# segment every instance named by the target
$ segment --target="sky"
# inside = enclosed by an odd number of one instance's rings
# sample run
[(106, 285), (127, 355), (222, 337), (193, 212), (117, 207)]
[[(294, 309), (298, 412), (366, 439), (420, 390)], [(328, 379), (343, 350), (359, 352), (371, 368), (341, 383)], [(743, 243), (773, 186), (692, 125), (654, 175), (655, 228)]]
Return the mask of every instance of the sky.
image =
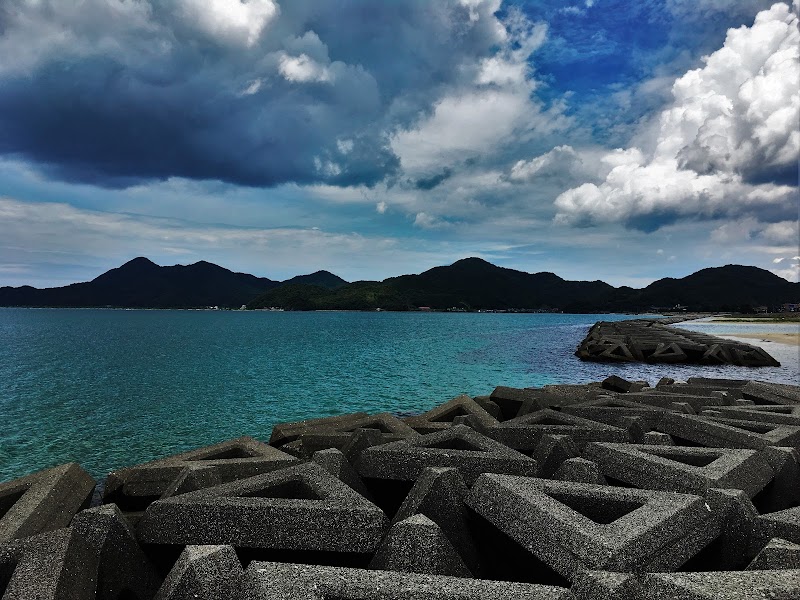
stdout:
[(745, 0), (128, 0), (0, 0), (0, 285), (50, 287), (90, 279), (139, 255), (165, 265), (210, 261), (230, 269), (279, 280), (325, 268), (351, 281), (415, 273), (471, 256), (527, 272), (551, 271), (565, 278), (641, 287), (664, 276), (681, 277), (703, 268), (732, 264), (756, 265), (795, 282), (800, 274), (798, 164), (800, 157), (800, 76), (798, 3)]

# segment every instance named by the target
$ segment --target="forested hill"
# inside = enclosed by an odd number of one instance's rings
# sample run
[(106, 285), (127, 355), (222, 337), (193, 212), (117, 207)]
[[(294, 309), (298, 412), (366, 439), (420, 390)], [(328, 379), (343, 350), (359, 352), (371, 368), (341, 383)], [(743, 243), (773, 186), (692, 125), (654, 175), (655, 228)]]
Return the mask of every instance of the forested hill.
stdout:
[(653, 308), (670, 309), (679, 304), (693, 310), (746, 310), (758, 306), (776, 307), (786, 302), (796, 302), (800, 292), (800, 284), (792, 283), (760, 268), (731, 265), (705, 269), (681, 279), (662, 278), (643, 289), (624, 287), (616, 288), (601, 281), (567, 281), (552, 273), (528, 273), (500, 267), (477, 258), (467, 258), (448, 266), (436, 267), (417, 275), (407, 275), (387, 279), (382, 282), (356, 282), (333, 289), (302, 285), (281, 286), (266, 292), (248, 304), (248, 308), (278, 307), (299, 310), (330, 309), (359, 310), (413, 310), (418, 308), (479, 310), (494, 309), (559, 309), (565, 312), (641, 311)]
[(784, 303), (797, 302), (800, 295), (800, 284), (791, 283), (763, 269), (733, 265), (704, 269), (681, 279), (664, 278), (642, 289), (623, 287), (616, 288), (602, 281), (567, 281), (552, 273), (528, 273), (497, 266), (478, 258), (468, 258), (418, 274), (390, 278), (383, 281), (362, 281), (351, 283), (325, 270), (280, 281), (232, 271), (205, 261), (188, 265), (160, 266), (141, 256), (101, 275), (92, 281), (54, 288), (38, 289), (29, 286), (0, 288), (0, 306), (176, 308), (208, 307), (237, 308), (246, 304), (248, 308), (276, 307), (291, 310), (343, 309), (348, 310), (415, 310), (419, 308), (478, 310), (525, 309), (529, 310), (552, 309), (567, 312), (640, 311), (672, 308), (679, 304), (691, 310), (746, 310), (758, 306), (776, 308)]

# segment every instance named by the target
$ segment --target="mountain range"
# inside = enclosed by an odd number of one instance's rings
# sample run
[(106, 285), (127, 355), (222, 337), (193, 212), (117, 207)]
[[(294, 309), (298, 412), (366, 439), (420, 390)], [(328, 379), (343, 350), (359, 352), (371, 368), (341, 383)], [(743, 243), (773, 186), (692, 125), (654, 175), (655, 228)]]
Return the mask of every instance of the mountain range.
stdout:
[(518, 309), (537, 310), (557, 309), (565, 312), (640, 311), (656, 308), (667, 309), (680, 305), (696, 311), (748, 310), (758, 306), (776, 307), (783, 303), (796, 302), (800, 296), (800, 284), (790, 282), (758, 267), (734, 265), (704, 269), (681, 279), (666, 278), (656, 281), (644, 288), (614, 287), (602, 281), (567, 281), (552, 273), (528, 273), (497, 266), (478, 258), (466, 258), (447, 266), (436, 267), (419, 274), (394, 277), (381, 281), (360, 281), (351, 283), (325, 270), (280, 281), (232, 271), (203, 260), (190, 265), (160, 266), (141, 256), (90, 281), (53, 288), (39, 289), (28, 286), (0, 288), (0, 306), (73, 307), (187, 308), (215, 306), (223, 308), (252, 308), (278, 307), (290, 310), (340, 309), (345, 310), (414, 310), (420, 308), (478, 310)]

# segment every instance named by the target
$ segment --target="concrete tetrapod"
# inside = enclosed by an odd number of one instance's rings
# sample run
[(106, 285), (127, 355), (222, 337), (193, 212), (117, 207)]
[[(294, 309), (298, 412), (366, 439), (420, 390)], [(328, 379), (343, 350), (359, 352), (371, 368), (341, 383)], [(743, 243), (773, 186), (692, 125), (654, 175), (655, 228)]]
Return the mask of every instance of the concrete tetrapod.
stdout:
[(466, 500), (469, 507), (567, 579), (582, 570), (650, 571), (677, 568), (712, 540), (719, 533), (719, 524), (702, 498), (691, 495), (491, 474), (483, 474), (475, 484)]
[(375, 551), (388, 526), (388, 520), (380, 509), (314, 462), (300, 465), (154, 502), (148, 508), (137, 529), (140, 541), (151, 544), (232, 545), (237, 547), (365, 553)]

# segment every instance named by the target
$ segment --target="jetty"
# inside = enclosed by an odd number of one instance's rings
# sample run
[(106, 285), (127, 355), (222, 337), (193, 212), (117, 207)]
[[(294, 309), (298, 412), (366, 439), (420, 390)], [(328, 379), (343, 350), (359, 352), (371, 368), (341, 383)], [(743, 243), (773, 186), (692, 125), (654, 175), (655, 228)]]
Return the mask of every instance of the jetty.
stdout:
[(489, 396), (460, 396), (417, 416), (358, 413), (276, 425), (268, 442), (243, 437), (115, 471), (99, 484), (74, 462), (0, 484), (0, 595), (1, 599), (203, 600), (615, 600), (800, 598), (800, 386), (741, 380), (691, 378), (683, 384), (664, 377), (656, 386), (612, 376), (599, 383), (522, 388), (497, 387)]
[(601, 321), (592, 326), (575, 353), (581, 360), (607, 362), (640, 362), (673, 364), (678, 363), (716, 365), (733, 365), (753, 367), (770, 366), (780, 366), (779, 362), (760, 347), (715, 336), (709, 334), (671, 327), (674, 323), (686, 321), (687, 316), (658, 319), (637, 319), (614, 322)]

